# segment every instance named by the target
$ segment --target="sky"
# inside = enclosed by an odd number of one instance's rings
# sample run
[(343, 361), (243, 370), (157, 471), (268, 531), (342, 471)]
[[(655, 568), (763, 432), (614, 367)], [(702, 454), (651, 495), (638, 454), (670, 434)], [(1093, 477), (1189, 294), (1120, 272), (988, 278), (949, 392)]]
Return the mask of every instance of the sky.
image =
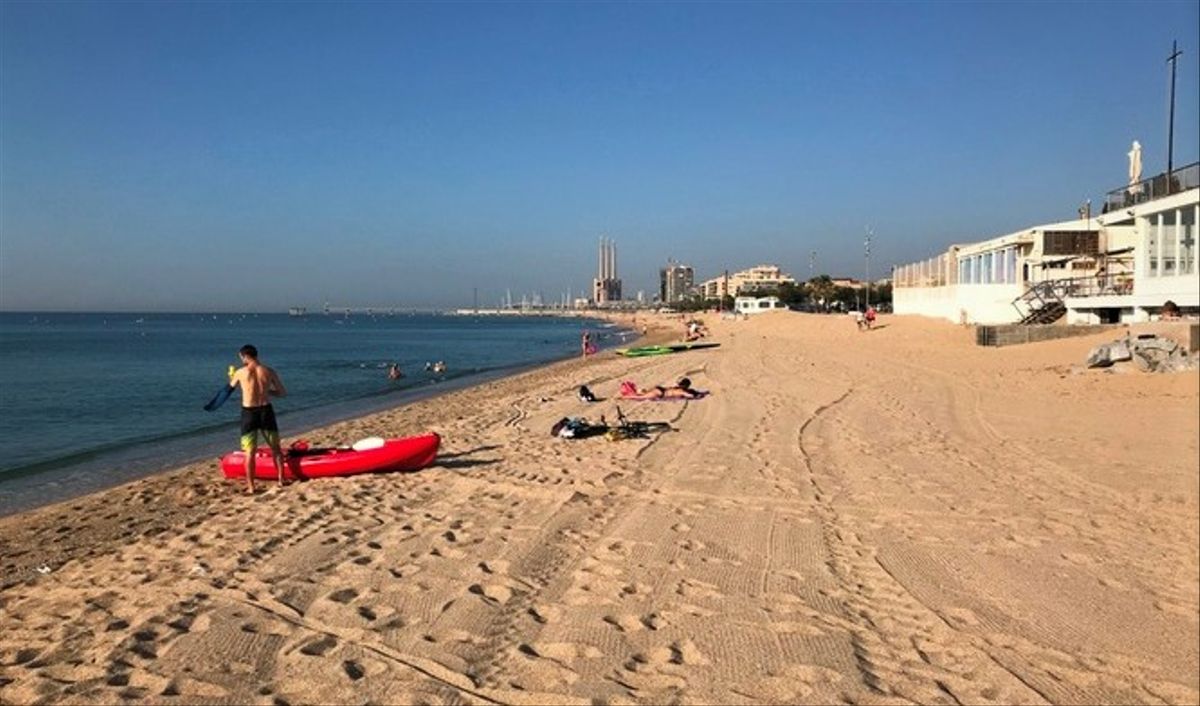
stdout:
[(1131, 140), (1140, 140), (1146, 177), (1166, 169), (1170, 45), (1179, 42), (1174, 154), (1176, 167), (1200, 158), (1200, 2), (497, 3), (25, 2), (0, 1), (0, 310), (280, 311), (292, 306), (457, 307), (540, 290), (548, 301), (589, 288), (601, 235), (617, 241), (625, 293), (657, 292), (657, 271), (669, 257), (694, 266), (698, 280), (769, 261), (805, 280), (815, 250), (815, 272), (863, 278), (865, 229), (872, 229), (871, 276), (965, 243), (1072, 217), (1087, 198), (1097, 213), (1105, 193), (1126, 183)]

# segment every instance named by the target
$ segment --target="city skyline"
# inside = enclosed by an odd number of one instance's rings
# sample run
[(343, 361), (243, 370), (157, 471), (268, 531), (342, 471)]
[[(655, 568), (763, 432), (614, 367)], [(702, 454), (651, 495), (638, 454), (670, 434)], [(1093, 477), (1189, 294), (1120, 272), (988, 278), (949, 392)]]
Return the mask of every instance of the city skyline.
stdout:
[[(981, 240), (1033, 224), (1062, 220), (1125, 182), (1129, 144), (1141, 141), (1147, 177), (1166, 169), (1168, 53), (1179, 42), (1174, 155), (1177, 168), (1200, 156), (1200, 15), (1194, 2), (1133, 3), (1008, 5), (998, 4), (877, 3), (868, 14), (845, 5), (750, 3), (733, 5), (303, 4), (283, 13), (263, 3), (0, 3), (0, 310), (273, 311), (331, 301), (350, 306), (454, 307), (471, 304), (473, 293), (586, 291), (596, 264), (590, 246), (601, 233), (620, 241), (624, 290), (657, 292), (659, 266), (672, 256), (688, 261), (699, 279), (769, 261), (806, 280), (811, 252), (817, 251), (817, 274), (862, 277), (863, 227), (870, 223), (872, 275), (938, 253), (945, 243)], [(1063, 41), (1066, 36), (1115, 37), (1092, 52)]]

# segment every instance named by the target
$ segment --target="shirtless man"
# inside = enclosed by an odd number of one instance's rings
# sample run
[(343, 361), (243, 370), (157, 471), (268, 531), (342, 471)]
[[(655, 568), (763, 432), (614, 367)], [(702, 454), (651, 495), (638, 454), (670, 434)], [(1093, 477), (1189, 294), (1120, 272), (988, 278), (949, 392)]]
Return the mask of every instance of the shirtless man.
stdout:
[(284, 397), (287, 393), (277, 373), (271, 368), (259, 362), (257, 349), (252, 345), (245, 345), (238, 351), (244, 366), (236, 371), (230, 382), (231, 387), (241, 386), (242, 392), (241, 427), (241, 447), (245, 455), (245, 469), (248, 491), (252, 495), (255, 491), (255, 459), (259, 431), (271, 448), (279, 486), (283, 487), (283, 460), (278, 429), (270, 397)]

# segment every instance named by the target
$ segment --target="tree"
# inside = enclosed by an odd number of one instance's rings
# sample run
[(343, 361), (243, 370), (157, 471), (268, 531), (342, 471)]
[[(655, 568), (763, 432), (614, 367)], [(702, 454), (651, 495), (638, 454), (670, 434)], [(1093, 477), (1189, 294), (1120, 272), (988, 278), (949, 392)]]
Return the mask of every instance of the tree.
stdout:
[(815, 303), (823, 301), (826, 307), (834, 301), (837, 288), (832, 281), (832, 278), (826, 274), (822, 274), (809, 280), (805, 285), (809, 292), (810, 299)]
[(889, 281), (889, 283), (872, 287), (871, 291), (873, 304), (883, 304), (892, 305), (893, 291), (892, 285)]
[(805, 296), (804, 285), (797, 283), (785, 282), (780, 285), (776, 294), (782, 303), (791, 306), (803, 303)]

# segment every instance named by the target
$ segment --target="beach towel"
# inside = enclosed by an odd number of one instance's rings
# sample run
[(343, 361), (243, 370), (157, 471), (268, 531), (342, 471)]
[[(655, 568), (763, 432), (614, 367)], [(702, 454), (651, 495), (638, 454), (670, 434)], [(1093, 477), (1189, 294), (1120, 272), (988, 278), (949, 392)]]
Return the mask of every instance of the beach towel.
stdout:
[(683, 402), (702, 399), (710, 395), (709, 391), (701, 390), (693, 390), (695, 396), (691, 397), (654, 397), (631, 395), (620, 395), (624, 399), (634, 401), (665, 402)]

